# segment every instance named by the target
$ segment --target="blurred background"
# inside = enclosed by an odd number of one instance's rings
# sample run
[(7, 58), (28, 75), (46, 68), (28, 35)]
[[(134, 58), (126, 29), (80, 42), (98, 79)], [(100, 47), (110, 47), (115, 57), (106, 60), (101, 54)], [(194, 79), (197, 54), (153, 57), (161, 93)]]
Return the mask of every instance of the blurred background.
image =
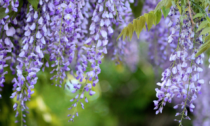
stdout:
[[(85, 109), (83, 110), (78, 104), (77, 110), (79, 113), (79, 117), (75, 117), (74, 122), (68, 122), (69, 118), (67, 115), (73, 112), (68, 110), (72, 103), (69, 100), (74, 97), (69, 89), (66, 89), (53, 86), (49, 78), (51, 76), (47, 70), (38, 74), (39, 78), (38, 82), (35, 86), (35, 92), (28, 104), (30, 114), (27, 115), (27, 125), (30, 126), (176, 126), (179, 124), (174, 121), (175, 110), (173, 108), (173, 104), (167, 104), (163, 111), (163, 114), (155, 115), (153, 102), (156, 98), (155, 93), (156, 81), (160, 78), (154, 76), (154, 71), (151, 64), (145, 61), (142, 55), (136, 66), (135, 70), (130, 69), (129, 65), (121, 64), (116, 65), (115, 63), (109, 60), (104, 60), (101, 66), (101, 73), (99, 77), (100, 82), (95, 88), (96, 94), (89, 98), (89, 103), (85, 104)], [(0, 126), (15, 126), (20, 124), (15, 124), (15, 113), (12, 108), (14, 101), (9, 98), (12, 92), (12, 88), (11, 79), (13, 78), (12, 74), (7, 74), (7, 80), (2, 93), (3, 99), (0, 99)], [(145, 45), (139, 44), (139, 53), (145, 52)], [(191, 126), (191, 121), (184, 120), (184, 126)], [(68, 78), (73, 79), (70, 75)], [(69, 81), (65, 81), (71, 85)]]
[[(68, 88), (60, 88), (50, 84), (54, 83), (50, 79), (51, 76), (49, 72), (51, 70), (45, 70), (45, 72), (40, 72), (38, 76), (39, 78), (34, 90), (35, 92), (32, 96), (31, 100), (26, 104), (29, 108), (29, 113), (26, 118), (27, 124), (29, 126), (176, 126), (179, 124), (174, 121), (176, 111), (173, 108), (173, 104), (167, 104), (163, 111), (163, 114), (155, 115), (153, 100), (157, 100), (155, 94), (156, 82), (160, 80), (160, 76), (155, 76), (157, 72), (161, 74), (161, 70), (156, 70), (154, 73), (154, 69), (151, 64), (147, 62), (147, 45), (142, 43), (143, 44), (137, 44), (137, 54), (138, 60), (135, 59), (134, 64), (132, 61), (132, 56), (127, 57), (129, 62), (123, 64), (121, 63), (117, 65), (114, 62), (107, 58), (104, 59), (101, 65), (101, 72), (99, 76), (100, 81), (95, 88), (96, 94), (88, 98), (90, 102), (85, 104), (85, 109), (82, 109), (80, 105), (77, 106), (76, 110), (71, 111), (67, 109), (73, 104), (69, 100), (75, 97)], [(10, 73), (6, 75), (6, 83), (3, 89), (2, 95), (2, 99), (0, 99), (0, 126), (13, 126), (20, 125), (19, 123), (15, 124), (15, 120), (13, 108), (14, 101), (9, 98), (12, 92), (12, 83), (10, 83), (14, 76)], [(139, 1), (137, 6), (131, 5), (135, 17), (139, 16), (141, 12), (143, 1)], [(67, 115), (76, 112), (74, 111), (79, 111), (79, 117), (75, 117), (74, 122), (68, 122), (69, 118)], [(68, 81), (73, 78), (69, 75), (66, 81), (70, 87), (74, 80), (72, 82)], [(184, 120), (184, 126), (191, 126), (191, 121)]]

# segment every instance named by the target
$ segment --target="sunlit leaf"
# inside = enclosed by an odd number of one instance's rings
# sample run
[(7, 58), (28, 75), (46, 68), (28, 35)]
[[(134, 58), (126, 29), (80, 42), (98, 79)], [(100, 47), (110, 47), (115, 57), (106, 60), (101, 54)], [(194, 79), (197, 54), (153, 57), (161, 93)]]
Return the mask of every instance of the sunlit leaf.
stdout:
[(166, 8), (170, 8), (172, 4), (172, 0), (163, 0), (159, 2), (156, 7), (154, 11), (156, 12), (157, 10), (161, 10), (163, 6), (164, 7), (165, 5)]
[(192, 18), (194, 19), (199, 17), (203, 17), (206, 16), (202, 13), (198, 13)]
[(7, 14), (5, 14), (5, 10), (7, 9), (3, 8), (0, 8), (0, 19), (4, 18)]
[(144, 27), (145, 25), (146, 20), (144, 16), (141, 16), (139, 20), (138, 21), (138, 27), (136, 33), (137, 37), (139, 38), (140, 33)]
[(208, 28), (204, 28), (201, 33), (200, 35), (207, 35), (205, 34), (210, 33), (210, 27), (206, 27)]
[(153, 25), (154, 16), (155, 17), (153, 13), (151, 11), (148, 15), (147, 24), (147, 25), (149, 31), (152, 27)]
[(128, 33), (131, 41), (133, 35), (134, 29), (134, 25), (130, 23), (128, 26)]
[(156, 25), (160, 22), (162, 15), (161, 10), (159, 10), (155, 13), (156, 19), (156, 24), (154, 25)]
[(198, 32), (202, 29), (206, 27), (208, 23), (208, 21), (203, 21), (199, 26), (196, 32)]
[(125, 27), (122, 32), (123, 32), (123, 41), (124, 41), (128, 33), (128, 27)]
[(210, 41), (207, 42), (202, 45), (201, 46), (198, 51), (196, 55), (194, 56), (197, 57), (205, 51), (210, 47)]
[(162, 11), (165, 19), (167, 17), (169, 12), (170, 12), (170, 8), (166, 8), (165, 5), (162, 9)]

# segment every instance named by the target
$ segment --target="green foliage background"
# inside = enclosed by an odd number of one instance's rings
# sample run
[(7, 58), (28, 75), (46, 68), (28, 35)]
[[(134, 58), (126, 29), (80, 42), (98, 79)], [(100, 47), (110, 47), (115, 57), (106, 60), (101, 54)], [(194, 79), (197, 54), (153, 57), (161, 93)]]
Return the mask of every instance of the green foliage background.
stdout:
[[(98, 85), (95, 89), (98, 95), (90, 97), (89, 103), (85, 103), (85, 110), (81, 109), (80, 105), (78, 105), (77, 109), (79, 112), (79, 117), (76, 117), (74, 122), (68, 122), (69, 118), (66, 116), (71, 113), (68, 109), (72, 104), (69, 100), (74, 96), (66, 89), (55, 87), (49, 79), (51, 75), (49, 74), (48, 70), (39, 73), (39, 78), (38, 82), (35, 86), (35, 92), (31, 99), (28, 103), (29, 111), (30, 112), (27, 116), (27, 124), (30, 126), (170, 126), (175, 126), (178, 124), (173, 121), (175, 113), (175, 110), (173, 110), (172, 105), (166, 106), (163, 114), (155, 115), (155, 111), (153, 109), (153, 100), (156, 99), (155, 92), (155, 81), (159, 78), (155, 78), (152, 66), (147, 62), (143, 58), (139, 63), (135, 72), (131, 72), (125, 65), (116, 65), (112, 62), (108, 60), (104, 60), (101, 66), (102, 71), (99, 77), (100, 81)], [(8, 80), (3, 89), (3, 99), (0, 100), (0, 126), (19, 126), (20, 123), (15, 124), (14, 112), (12, 108), (14, 101), (9, 98), (12, 92), (12, 84), (8, 81), (14, 77), (10, 74), (7, 75)], [(190, 121), (186, 121), (187, 126), (191, 126)]]

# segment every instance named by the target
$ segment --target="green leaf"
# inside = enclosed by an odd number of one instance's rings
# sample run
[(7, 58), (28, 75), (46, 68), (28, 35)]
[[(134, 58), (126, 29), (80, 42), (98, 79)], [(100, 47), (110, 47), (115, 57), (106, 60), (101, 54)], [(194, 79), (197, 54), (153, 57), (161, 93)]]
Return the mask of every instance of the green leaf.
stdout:
[(125, 27), (121, 32), (117, 39), (117, 40), (122, 36), (123, 36), (123, 40), (125, 40), (127, 29), (127, 27)]
[(202, 45), (201, 46), (195, 56), (196, 57), (197, 57), (205, 51), (210, 47), (210, 41), (207, 42)]
[(202, 21), (202, 22), (199, 26), (196, 32), (198, 32), (202, 29), (206, 27), (208, 23), (208, 21)]
[(206, 17), (207, 21), (210, 22), (210, 18), (208, 17)]
[(154, 25), (156, 25), (160, 22), (162, 15), (161, 10), (159, 10), (155, 13), (156, 19), (156, 24)]
[(210, 36), (209, 34), (206, 38), (205, 36), (205, 42), (210, 41)]
[[(148, 17), (149, 13), (146, 13), (142, 16), (145, 17), (145, 22), (148, 22)], [(146, 25), (144, 25), (144, 29), (147, 30)]]
[(129, 22), (128, 29), (128, 33), (131, 41), (133, 35), (134, 29), (134, 25), (130, 23)]
[(172, 0), (168, 0), (168, 2), (166, 6), (166, 8), (170, 8), (172, 5)]
[(163, 1), (160, 1), (157, 5), (155, 9), (155, 11), (159, 10), (166, 4), (165, 0), (161, 0)]
[(4, 8), (0, 8), (0, 19), (4, 18), (7, 14), (5, 12), (6, 9)]
[(149, 13), (145, 13), (143, 17), (145, 17), (145, 21), (148, 22), (148, 17)]
[(201, 35), (207, 35), (205, 34), (210, 33), (210, 27), (206, 27), (208, 28), (204, 28), (200, 34)]
[(35, 10), (37, 10), (38, 4), (39, 4), (39, 0), (28, 0), (28, 2), (32, 5)]
[(186, 0), (181, 0), (181, 6), (184, 7), (186, 6)]
[(172, 0), (163, 0), (159, 2), (156, 7), (154, 11), (156, 12), (157, 10), (161, 10), (163, 6), (164, 7), (165, 5), (166, 8), (170, 8), (172, 4)]
[(170, 12), (170, 8), (166, 8), (165, 5), (162, 9), (162, 11), (165, 19), (167, 17), (169, 12)]
[[(139, 27), (140, 32), (142, 31), (144, 26), (145, 26), (146, 18), (143, 16), (141, 16), (139, 23), (140, 24)], [(139, 33), (139, 34), (140, 34), (141, 33)]]
[(135, 19), (133, 20), (134, 30), (135, 31), (136, 31), (138, 27), (138, 21), (139, 20)]
[(206, 16), (202, 13), (198, 13), (192, 18), (194, 19), (199, 17), (203, 17)]
[(139, 40), (140, 31), (141, 32), (145, 25), (146, 20), (144, 16), (141, 16), (139, 20), (138, 19), (137, 27), (136, 34)]
[(127, 25), (125, 37), (124, 36), (123, 34), (123, 39), (124, 41), (126, 37), (129, 36), (129, 27)]
[(120, 34), (117, 38), (117, 41), (123, 34), (123, 30), (125, 29), (123, 29)]
[(149, 31), (151, 28), (152, 28), (154, 20), (155, 17), (153, 12), (151, 12), (148, 14), (147, 25)]
[(122, 32), (123, 32), (123, 42), (128, 34), (128, 27), (125, 27)]

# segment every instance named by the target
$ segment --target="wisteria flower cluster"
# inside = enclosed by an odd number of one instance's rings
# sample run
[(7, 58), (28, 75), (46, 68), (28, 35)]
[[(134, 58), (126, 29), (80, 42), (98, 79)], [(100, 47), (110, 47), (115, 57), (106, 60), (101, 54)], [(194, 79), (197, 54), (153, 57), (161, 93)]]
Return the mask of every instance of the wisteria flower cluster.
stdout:
[[(174, 17), (166, 17), (166, 20), (162, 15), (161, 20), (164, 20), (154, 27), (149, 31), (144, 30), (144, 31), (141, 33), (140, 38), (142, 41), (146, 41), (149, 45), (149, 49), (148, 56), (150, 60), (154, 67), (158, 66), (164, 69), (168, 67), (169, 67), (170, 63), (168, 59), (169, 55), (175, 51), (177, 43), (176, 41), (173, 43), (168, 43), (168, 37), (170, 33), (170, 30), (172, 30), (172, 26), (176, 25), (175, 23), (177, 19), (175, 18), (178, 16)], [(145, 1), (144, 6), (142, 11), (143, 15), (145, 13), (147, 13), (155, 9), (156, 6), (160, 0), (152, 0), (154, 1), (148, 0), (150, 1)]]
[[(135, 0), (0, 0), (0, 31), (0, 93), (5, 83), (5, 75), (8, 74), (7, 67), (15, 76), (12, 81), (13, 85), (13, 92), (10, 97), (16, 100), (12, 108), (16, 111), (15, 117), (22, 119), (17, 121), (26, 122), (25, 118), (29, 109), (26, 105), (34, 91), (34, 87), (38, 79), (37, 72), (44, 71), (46, 67), (51, 69), (51, 76), (50, 80), (54, 80), (54, 86), (71, 88), (66, 83), (67, 75), (70, 74), (79, 82), (73, 84), (73, 88), (72, 93), (77, 94), (69, 101), (73, 103), (69, 110), (75, 109), (79, 104), (84, 110), (84, 102), (88, 102), (87, 95), (91, 96), (95, 94), (94, 88), (99, 81), (98, 75), (101, 73), (100, 64), (107, 53), (116, 63), (123, 62), (134, 65), (138, 62), (138, 51), (136, 38), (131, 39), (135, 30), (138, 39), (141, 29), (146, 29), (140, 34), (140, 39), (147, 42), (149, 46), (149, 59), (154, 66), (163, 69), (161, 81), (156, 84), (160, 87), (155, 89), (157, 100), (154, 100), (156, 114), (162, 113), (163, 109), (167, 102), (171, 103), (175, 99), (181, 99), (181, 102), (176, 104), (173, 108), (178, 110), (176, 115), (181, 117), (175, 120), (182, 126), (182, 119), (191, 119), (188, 115), (189, 111), (193, 112), (197, 115), (202, 114), (193, 124), (197, 126), (202, 119), (210, 115), (199, 109), (199, 102), (197, 101), (199, 94), (208, 95), (207, 91), (202, 89), (202, 85), (208, 83), (208, 77), (203, 78), (205, 67), (204, 61), (205, 55), (203, 52), (209, 48), (210, 42), (210, 23), (209, 10), (210, 2), (203, 0), (146, 0), (144, 4), (142, 15), (136, 19), (133, 20), (132, 10), (130, 6)], [(79, 115), (77, 111), (68, 115), (69, 121), (73, 121), (75, 117)], [(207, 101), (202, 104), (206, 110)], [(210, 120), (207, 120), (204, 125), (208, 125)], [(129, 55), (135, 55), (133, 60)], [(130, 44), (128, 37), (132, 41)], [(119, 37), (123, 35), (123, 38)], [(155, 25), (155, 27), (150, 26)]]
[[(181, 112), (177, 112), (175, 116), (181, 116), (181, 119), (175, 119), (181, 126), (183, 119), (191, 119), (188, 115), (188, 111), (192, 112), (196, 109), (195, 115), (198, 118), (194, 121), (194, 125), (209, 125), (209, 120), (204, 116), (208, 116), (207, 111), (209, 109), (204, 109), (200, 107), (195, 109), (195, 104), (198, 105), (200, 100), (196, 100), (199, 94), (201, 98), (206, 96), (202, 96), (202, 92), (206, 95), (205, 91), (207, 88), (201, 90), (202, 85), (208, 83), (208, 77), (205, 79), (202, 78), (204, 74), (203, 69), (207, 69), (204, 64), (204, 54), (197, 56), (199, 49), (202, 50), (203, 38), (208, 35), (199, 36), (199, 33), (195, 32), (202, 20), (195, 20), (196, 22), (193, 21), (191, 11), (190, 3), (188, 3), (188, 7), (183, 7), (188, 11), (183, 11), (178, 8), (174, 6), (171, 7), (167, 18), (166, 16), (165, 21), (161, 22), (155, 27), (148, 31), (144, 31), (141, 35), (143, 40), (149, 43), (149, 55), (150, 59), (155, 66), (158, 66), (165, 70), (162, 74), (161, 82), (156, 83), (161, 88), (156, 88), (156, 95), (159, 100), (154, 100), (155, 109), (157, 114), (162, 113), (163, 109), (167, 102), (171, 103), (173, 99), (181, 99), (179, 103), (175, 102), (174, 109), (182, 110)], [(146, 1), (144, 6), (143, 13), (147, 13), (152, 10), (156, 7), (158, 1)], [(206, 102), (198, 106), (208, 105), (207, 101)], [(209, 9), (206, 9), (207, 14)], [(202, 121), (206, 119), (204, 123)]]
[[(26, 106), (26, 102), (30, 100), (31, 95), (34, 93), (33, 89), (38, 80), (37, 73), (47, 67), (52, 67), (51, 75), (52, 74), (51, 80), (54, 80), (54, 85), (60, 87), (64, 86), (68, 74), (72, 75), (80, 82), (73, 85), (74, 90), (71, 92), (78, 94), (70, 101), (75, 103), (68, 109), (74, 109), (79, 103), (84, 110), (83, 98), (88, 103), (87, 95), (93, 96), (95, 93), (93, 89), (98, 82), (98, 75), (101, 71), (99, 65), (100, 65), (105, 54), (107, 54), (109, 48), (111, 48), (111, 41), (114, 49), (118, 50), (122, 47), (113, 44), (117, 43), (122, 45), (126, 42), (116, 41), (115, 37), (120, 30), (122, 30), (123, 26), (129, 23), (129, 20), (132, 16), (130, 5), (133, 1), (119, 0), (39, 0), (35, 6), (34, 2), (22, 0), (1, 0), (0, 5), (5, 11), (3, 12), (4, 16), (0, 20), (1, 37), (0, 40), (0, 90), (4, 86), (5, 76), (8, 72), (4, 68), (9, 67), (13, 74), (17, 76), (12, 80), (13, 84), (13, 91), (11, 98), (17, 99), (13, 107), (16, 112), (16, 117), (21, 116), (21, 120), (16, 121), (26, 122), (25, 119), (28, 107)], [(71, 122), (75, 116), (79, 116), (77, 111), (71, 115), (68, 115)], [(89, 82), (84, 85), (80, 84), (85, 80)], [(113, 57), (117, 57), (117, 53), (113, 54)], [(121, 55), (122, 51), (118, 53)]]

